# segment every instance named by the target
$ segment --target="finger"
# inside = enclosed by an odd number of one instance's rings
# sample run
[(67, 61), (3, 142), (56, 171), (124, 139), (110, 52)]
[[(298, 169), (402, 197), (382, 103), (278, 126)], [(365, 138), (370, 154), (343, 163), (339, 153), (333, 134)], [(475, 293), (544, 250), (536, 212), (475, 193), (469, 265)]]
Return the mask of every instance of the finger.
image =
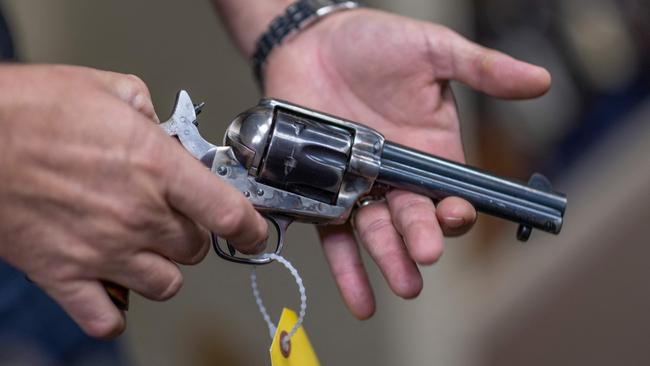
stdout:
[(90, 280), (79, 280), (75, 281), (58, 283), (56, 287), (44, 288), (47, 293), (51, 296), (82, 329), (87, 335), (98, 338), (112, 338), (122, 333), (126, 324), (124, 314), (117, 309), (110, 299), (105, 289), (98, 281)]
[(159, 253), (181, 264), (191, 265), (199, 263), (205, 256), (209, 250), (210, 240), (209, 232), (204, 228), (190, 220), (182, 214), (176, 212), (172, 212), (172, 218), (165, 223), (165, 232), (159, 236), (157, 242), (152, 244), (148, 249)]
[(349, 225), (343, 225), (339, 226), (326, 226), (318, 228), (324, 252), (328, 262), (329, 266), (342, 297), (346, 305), (355, 317), (359, 319), (365, 319), (369, 318), (374, 314), (375, 308), (375, 299), (359, 251), (356, 241)]
[(267, 236), (267, 223), (255, 210), (242, 193), (218, 178), (185, 151), (179, 145), (173, 145), (167, 157), (170, 161), (166, 164), (168, 168), (164, 174), (168, 202), (175, 208), (183, 214), (226, 240), (238, 250), (246, 254), (254, 254), (263, 250), (266, 244), (265, 240)]
[(177, 265), (168, 259), (160, 255), (150, 252), (139, 252), (131, 257), (127, 263), (122, 267), (109, 269), (104, 273), (99, 273), (100, 276), (137, 292), (146, 298), (157, 301), (164, 301), (174, 296), (180, 289), (182, 285), (183, 279), (182, 275)]
[(483, 47), (472, 42), (447, 28), (432, 24), (427, 24), (427, 33), (434, 64), (441, 73), (439, 77), (443, 79), (455, 79), (476, 89), (496, 97), (508, 99), (521, 99), (538, 97), (544, 94), (550, 88), (551, 77), (548, 71), (543, 68), (517, 60), (505, 54), (495, 50)]
[(407, 252), (401, 237), (393, 225), (388, 207), (384, 202), (377, 202), (361, 208), (356, 212), (355, 221), (356, 228), (359, 239), (378, 266), (393, 292), (397, 295), (404, 298), (415, 298), (422, 289), (422, 279), (417, 267)]
[(438, 202), (436, 209), (436, 215), (439, 223), (445, 236), (459, 236), (464, 234), (470, 230), (474, 224), (477, 218), (477, 212), (471, 204), (463, 199), (456, 197), (448, 197)]
[(137, 76), (132, 74), (124, 74), (113, 72), (93, 69), (89, 69), (95, 78), (106, 86), (106, 90), (117, 97), (130, 105), (154, 122), (158, 123), (159, 119), (155, 111), (149, 90), (145, 82)]
[(435, 207), (430, 198), (405, 191), (397, 190), (389, 191), (386, 196), (394, 226), (401, 235), (405, 243), (411, 258), (417, 263), (423, 265), (430, 265), (436, 262), (442, 254), (443, 246), (442, 230), (438, 224)]

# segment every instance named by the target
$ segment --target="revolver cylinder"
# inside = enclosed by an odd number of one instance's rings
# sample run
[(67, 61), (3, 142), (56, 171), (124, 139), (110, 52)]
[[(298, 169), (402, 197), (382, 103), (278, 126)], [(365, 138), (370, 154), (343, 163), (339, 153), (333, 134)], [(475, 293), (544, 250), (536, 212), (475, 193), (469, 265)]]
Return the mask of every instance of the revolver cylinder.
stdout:
[(283, 196), (284, 203), (267, 201), (252, 203), (262, 211), (274, 211), (297, 220), (316, 223), (341, 223), (346, 221), (352, 209), (361, 196), (370, 191), (379, 173), (381, 153), (384, 139), (381, 134), (364, 126), (277, 100), (263, 99), (257, 106), (237, 116), (227, 130), (224, 143), (232, 148), (234, 154), (255, 184), (260, 184), (278, 192), (270, 197)]
[(320, 123), (280, 110), (275, 114), (275, 120), (262, 161), (259, 173), (260, 180), (276, 187), (308, 197), (331, 204), (336, 203), (350, 156), (353, 138), (351, 131), (333, 125)]

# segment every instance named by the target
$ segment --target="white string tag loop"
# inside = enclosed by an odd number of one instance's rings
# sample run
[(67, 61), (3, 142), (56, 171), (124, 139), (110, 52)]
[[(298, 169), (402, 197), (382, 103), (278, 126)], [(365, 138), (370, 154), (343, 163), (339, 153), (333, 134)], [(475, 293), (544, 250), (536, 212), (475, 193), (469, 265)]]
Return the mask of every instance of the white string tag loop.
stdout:
[[(298, 320), (286, 337), (282, 339), (283, 344), (283, 348), (286, 347), (289, 341), (302, 325), (306, 314), (307, 299), (306, 292), (302, 279), (295, 267), (286, 259), (280, 255), (275, 253), (265, 253), (259, 257), (262, 258), (269, 258), (280, 263), (286, 268), (287, 268), (294, 278), (298, 287), (301, 302)], [(254, 297), (260, 311), (268, 327), (271, 339), (273, 339), (278, 327), (272, 322), (272, 321), (262, 300), (257, 282), (256, 269), (257, 266), (253, 266), (251, 273), (251, 285)]]

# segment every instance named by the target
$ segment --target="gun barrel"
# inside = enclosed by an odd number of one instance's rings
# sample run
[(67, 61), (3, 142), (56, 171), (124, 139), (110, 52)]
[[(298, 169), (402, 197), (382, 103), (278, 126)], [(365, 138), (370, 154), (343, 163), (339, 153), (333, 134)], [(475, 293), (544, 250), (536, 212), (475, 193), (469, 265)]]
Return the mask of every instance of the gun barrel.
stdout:
[(559, 193), (537, 189), (494, 176), (474, 168), (420, 152), (391, 142), (385, 142), (381, 158), (381, 165), (377, 182), (418, 193), (439, 200), (451, 196), (461, 197), (469, 202), (479, 211), (556, 234), (560, 233), (567, 201), (565, 196)]

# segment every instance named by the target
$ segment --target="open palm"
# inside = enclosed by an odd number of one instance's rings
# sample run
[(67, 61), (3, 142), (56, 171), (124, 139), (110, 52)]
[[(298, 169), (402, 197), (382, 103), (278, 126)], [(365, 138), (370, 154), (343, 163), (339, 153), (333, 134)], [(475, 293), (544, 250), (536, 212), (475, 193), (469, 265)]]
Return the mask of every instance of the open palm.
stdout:
[[(503, 54), (472, 43), (445, 27), (368, 9), (359, 9), (331, 15), (287, 41), (273, 52), (265, 69), (265, 94), (362, 123), (378, 130), (389, 140), (456, 161), (464, 162), (457, 109), (449, 81), (456, 80), (494, 96), (504, 98), (532, 98), (543, 94), (550, 87), (550, 76), (544, 69), (515, 60)], [(422, 289), (422, 280), (416, 264), (426, 265), (434, 263), (442, 253), (444, 235), (459, 235), (467, 231), (475, 220), (476, 214), (470, 203), (452, 196), (435, 204), (425, 197), (397, 190), (388, 193), (385, 202), (377, 202), (357, 210), (354, 215), (356, 237), (350, 225), (326, 227), (319, 229), (326, 256), (346, 304), (357, 318), (367, 318), (374, 313), (374, 298), (359, 253), (357, 239), (377, 263), (393, 292), (404, 298), (415, 297)]]

